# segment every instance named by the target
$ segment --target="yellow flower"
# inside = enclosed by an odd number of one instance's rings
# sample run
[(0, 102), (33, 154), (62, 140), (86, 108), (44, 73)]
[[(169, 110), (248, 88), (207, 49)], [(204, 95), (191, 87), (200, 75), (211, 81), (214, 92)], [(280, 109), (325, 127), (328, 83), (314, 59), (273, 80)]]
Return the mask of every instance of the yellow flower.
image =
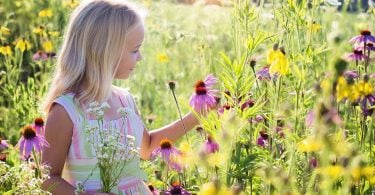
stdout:
[(66, 0), (68, 1), (64, 1), (63, 4), (64, 7), (68, 7), (72, 9), (78, 6), (79, 4), (79, 2), (75, 0)]
[(3, 45), (5, 46), (1, 46), (0, 49), (0, 53), (1, 53), (6, 56), (6, 55), (11, 56), (12, 55), (12, 51), (10, 46), (8, 45)]
[(374, 90), (373, 89), (372, 85), (370, 83), (363, 80), (361, 80), (361, 82), (360, 80), (356, 86), (356, 88), (358, 92), (360, 95), (361, 96), (366, 96), (372, 94)]
[(274, 74), (277, 73), (281, 75), (286, 75), (288, 72), (289, 67), (288, 60), (284, 53), (279, 49), (275, 50), (274, 49), (270, 49), (267, 54), (267, 63), (270, 64), (270, 68), (269, 70), (270, 74)]
[(360, 179), (361, 175), (361, 169), (359, 167), (355, 167), (357, 168), (353, 168), (351, 171), (351, 174), (354, 180), (357, 181)]
[(330, 166), (326, 167), (326, 168), (325, 172), (328, 173), (326, 174), (333, 178), (337, 178), (341, 176), (343, 174), (343, 170), (344, 170), (342, 166), (338, 166), (334, 165), (336, 166)]
[(50, 31), (49, 34), (54, 37), (56, 37), (60, 35), (61, 34), (57, 31)]
[(215, 166), (218, 167), (224, 164), (226, 160), (224, 156), (222, 156), (224, 155), (217, 152), (215, 153), (213, 153), (207, 154), (207, 161), (210, 166), (215, 167)]
[(349, 97), (350, 93), (352, 92), (351, 89), (347, 83), (344, 77), (342, 76), (340, 76), (337, 81), (336, 90), (337, 101), (340, 101), (345, 98)]
[(301, 152), (313, 152), (318, 151), (322, 148), (322, 144), (321, 142), (316, 140), (317, 139), (310, 138), (308, 138), (304, 140), (297, 145), (297, 149)]
[(31, 47), (30, 41), (29, 43), (25, 38), (22, 38), (18, 40), (15, 47), (18, 49), (22, 52), (26, 51), (24, 50), (29, 50)]
[(38, 27), (33, 29), (33, 33), (38, 34), (42, 36), (46, 37), (47, 35), (45, 31), (45, 28), (42, 26), (38, 26)]
[(233, 193), (232, 191), (225, 186), (221, 185), (220, 189), (217, 189), (216, 185), (212, 182), (208, 182), (208, 183), (203, 184), (199, 191), (198, 195), (232, 195)]
[(9, 35), (10, 34), (10, 30), (6, 27), (1, 26), (0, 31), (2, 35)]
[(321, 25), (319, 24), (314, 21), (310, 26), (309, 29), (311, 33), (315, 33), (319, 31), (321, 29)]
[(162, 63), (167, 62), (169, 61), (169, 57), (164, 53), (158, 53), (157, 56), (157, 60)]
[(371, 178), (371, 176), (375, 176), (375, 166), (367, 166), (361, 169), (361, 174), (367, 178)]
[(52, 52), (53, 50), (53, 46), (52, 42), (48, 40), (49, 41), (44, 42), (42, 45), (43, 48), (45, 52)]
[(51, 9), (44, 9), (40, 11), (38, 15), (40, 16), (38, 17), (52, 17), (53, 14)]

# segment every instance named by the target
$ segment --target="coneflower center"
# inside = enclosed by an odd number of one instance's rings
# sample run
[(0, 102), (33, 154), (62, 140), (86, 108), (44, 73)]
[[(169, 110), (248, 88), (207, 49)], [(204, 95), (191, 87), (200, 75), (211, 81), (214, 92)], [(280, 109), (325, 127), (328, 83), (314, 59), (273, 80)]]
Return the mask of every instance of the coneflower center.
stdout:
[(357, 55), (362, 55), (363, 54), (362, 50), (354, 50), (353, 53)]
[(172, 147), (172, 143), (168, 140), (162, 140), (160, 144), (161, 149), (170, 149)]
[(207, 94), (207, 89), (204, 87), (196, 87), (195, 90), (196, 94), (199, 95), (203, 95)]
[(36, 118), (34, 122), (36, 126), (43, 126), (44, 124), (44, 120), (41, 118)]
[(25, 139), (31, 139), (35, 137), (36, 137), (36, 132), (34, 128), (32, 126), (28, 125), (29, 126), (24, 127), (22, 134)]
[(371, 36), (371, 32), (368, 30), (362, 30), (360, 34), (364, 36)]
[(195, 84), (195, 88), (201, 87), (205, 87), (205, 83), (201, 80), (198, 80)]

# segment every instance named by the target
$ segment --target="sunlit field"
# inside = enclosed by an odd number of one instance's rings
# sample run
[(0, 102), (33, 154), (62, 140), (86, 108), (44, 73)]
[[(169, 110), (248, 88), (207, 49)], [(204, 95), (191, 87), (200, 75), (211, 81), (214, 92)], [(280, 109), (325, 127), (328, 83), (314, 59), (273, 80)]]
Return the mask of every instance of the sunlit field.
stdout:
[[(140, 163), (148, 178), (147, 184), (158, 194), (234, 194), (375, 194), (375, 9), (371, 3), (365, 10), (358, 2), (356, 11), (348, 1), (339, 7), (339, 0), (316, 0), (204, 1), (169, 1), (136, 0), (145, 15), (145, 39), (141, 49), (143, 59), (138, 64), (128, 80), (116, 80), (114, 84), (127, 89), (134, 95), (139, 111), (147, 129), (154, 130), (193, 110), (189, 102), (192, 95), (202, 95), (198, 85), (210, 74), (218, 80), (212, 89), (218, 90), (214, 95), (217, 102), (217, 108), (204, 115), (198, 115), (201, 125), (193, 129), (171, 146), (180, 152), (171, 159), (176, 166), (171, 166), (160, 157)], [(40, 120), (45, 119), (40, 107), (50, 84), (69, 15), (80, 2), (73, 0), (4, 0), (0, 4), (0, 194), (49, 194), (40, 187), (48, 174), (48, 167), (40, 164), (40, 154), (35, 149), (27, 159), (21, 157), (19, 139), (30, 139), (30, 134), (25, 133), (28, 125), (38, 126)]]

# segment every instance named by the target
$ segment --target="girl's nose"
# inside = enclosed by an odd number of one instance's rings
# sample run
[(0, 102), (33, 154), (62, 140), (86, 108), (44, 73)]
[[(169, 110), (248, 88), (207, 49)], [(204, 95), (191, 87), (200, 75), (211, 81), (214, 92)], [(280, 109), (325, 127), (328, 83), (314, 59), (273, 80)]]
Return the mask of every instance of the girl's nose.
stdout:
[(142, 56), (140, 52), (138, 52), (137, 61), (138, 61), (142, 60)]

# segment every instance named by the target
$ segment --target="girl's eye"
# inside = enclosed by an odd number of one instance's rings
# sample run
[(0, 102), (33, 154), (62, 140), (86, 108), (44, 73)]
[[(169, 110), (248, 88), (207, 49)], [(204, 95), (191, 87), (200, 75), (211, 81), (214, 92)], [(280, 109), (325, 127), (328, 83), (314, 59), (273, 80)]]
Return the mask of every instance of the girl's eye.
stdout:
[(140, 51), (138, 50), (134, 51), (132, 52), (134, 53), (138, 53)]

